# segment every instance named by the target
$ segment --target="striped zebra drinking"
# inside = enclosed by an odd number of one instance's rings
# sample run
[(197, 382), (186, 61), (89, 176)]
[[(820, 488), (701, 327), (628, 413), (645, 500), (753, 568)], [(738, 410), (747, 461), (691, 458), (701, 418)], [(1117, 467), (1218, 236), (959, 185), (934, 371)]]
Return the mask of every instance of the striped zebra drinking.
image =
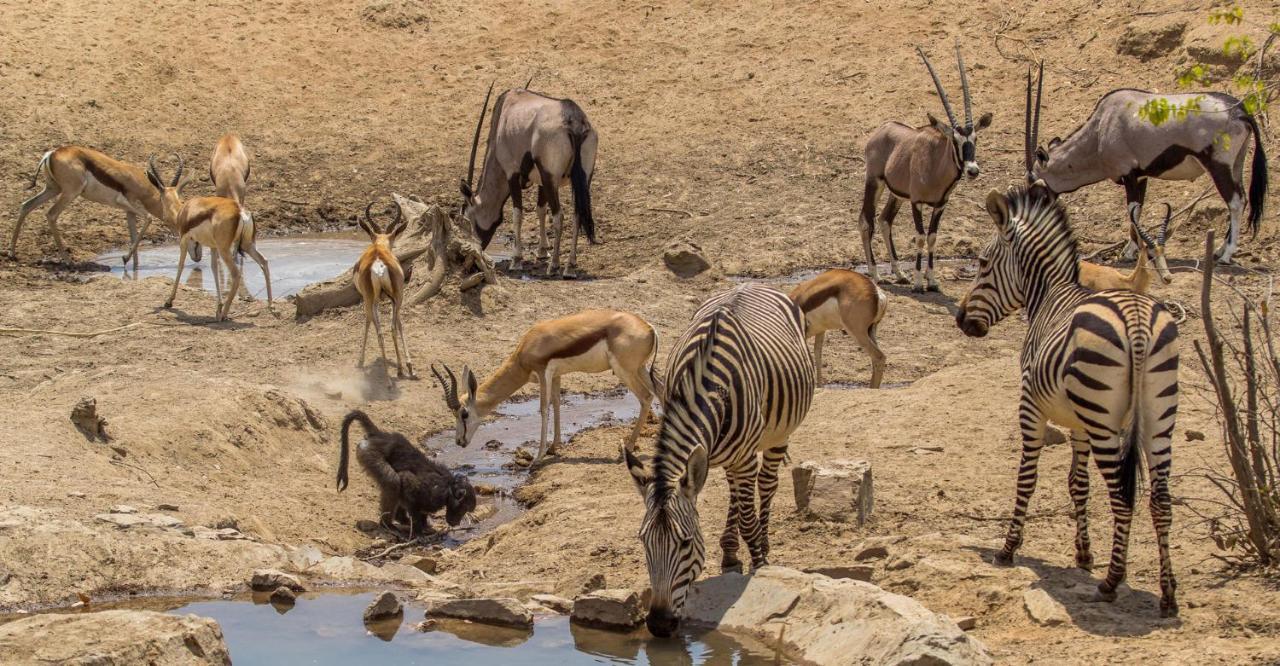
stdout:
[(1168, 538), (1172, 517), (1168, 482), (1171, 460), (1171, 439), (1178, 405), (1178, 331), (1172, 315), (1160, 303), (1147, 296), (1121, 290), (1091, 291), (1078, 285), (1078, 250), (1063, 207), (1040, 181), (1029, 187), (1012, 187), (1006, 195), (992, 190), (985, 204), (997, 227), (997, 236), (980, 256), (978, 273), (955, 318), (965, 335), (982, 338), (990, 327), (1020, 308), (1026, 308), (1029, 326), (1021, 357), (1022, 389), (1019, 413), (1022, 449), (1013, 517), (997, 563), (1009, 565), (1022, 541), (1027, 508), (1037, 481), (1037, 465), (1048, 421), (1070, 428), (1073, 454), (1069, 483), (1076, 521), (1076, 565), (1089, 570), (1092, 564), (1087, 526), (1088, 462), (1091, 453), (1107, 484), (1114, 521), (1113, 545), (1107, 577), (1099, 584), (1095, 601), (1112, 601), (1125, 575), (1129, 532), (1139, 483), (1141, 457), (1145, 457), (1151, 477), (1150, 508), (1157, 538), (1161, 575), (1161, 616), (1178, 615)]
[(729, 512), (721, 539), (723, 570), (740, 569), (739, 536), (746, 542), (754, 569), (768, 564), (768, 528), (771, 502), (778, 485), (778, 470), (785, 456), (789, 437), (806, 416), (815, 388), (815, 369), (805, 341), (804, 316), (786, 294), (768, 287), (748, 284), (712, 297), (700, 307), (687, 331), (678, 340), (668, 362), (668, 394), (650, 470), (628, 450), (625, 455), (628, 468), (647, 506), (639, 534), (646, 556), (653, 594), (646, 625), (655, 636), (668, 637), (677, 627), (688, 588), (701, 572), (706, 555), (695, 502), (711, 466), (724, 467), (730, 484)]

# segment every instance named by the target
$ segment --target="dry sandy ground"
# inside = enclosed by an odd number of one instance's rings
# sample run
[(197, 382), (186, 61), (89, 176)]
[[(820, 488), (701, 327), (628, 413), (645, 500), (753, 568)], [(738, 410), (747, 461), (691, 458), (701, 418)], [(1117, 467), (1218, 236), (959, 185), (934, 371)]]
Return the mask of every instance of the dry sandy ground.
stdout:
[[(433, 359), (492, 370), (528, 324), (589, 305), (634, 309), (672, 341), (703, 297), (730, 284), (723, 274), (784, 275), (796, 268), (848, 264), (858, 240), (850, 210), (861, 202), (861, 138), (887, 117), (919, 122), (939, 105), (908, 45), (923, 41), (942, 62), (954, 36), (964, 37), (978, 111), (994, 110), (997, 122), (981, 139), (982, 178), (961, 185), (942, 224), (941, 253), (967, 257), (988, 238), (980, 203), (988, 189), (1010, 182), (1019, 169), (1023, 57), (1049, 57), (1045, 136), (1069, 132), (1101, 93), (1120, 84), (1167, 88), (1177, 55), (1145, 62), (1115, 53), (1116, 38), (1128, 22), (1202, 21), (1203, 7), (1175, 13), (1154, 2), (1081, 1), (1013, 7), (980, 3), (759, 3), (727, 10), (715, 3), (392, 2), (403, 21), (367, 20), (365, 2), (96, 3), (1, 3), (0, 171), (5, 209), (15, 210), (40, 153), (62, 142), (84, 142), (131, 160), (178, 150), (198, 175), (219, 132), (239, 130), (255, 157), (249, 204), (270, 231), (346, 225), (368, 198), (397, 190), (452, 203), (478, 102), (489, 79), (514, 85), (536, 70), (535, 88), (577, 98), (602, 135), (595, 195), (603, 244), (583, 253), (584, 270), (603, 279), (573, 283), (509, 281), (477, 294), (444, 296), (407, 313), (407, 338), (421, 370)], [(287, 303), (274, 315), (241, 303), (233, 322), (211, 326), (212, 297), (184, 289), (173, 312), (160, 310), (168, 280), (131, 282), (35, 264), (53, 248), (38, 213), (23, 230), (18, 261), (0, 260), (0, 325), (76, 332), (144, 324), (91, 339), (39, 334), (0, 340), (0, 607), (31, 607), (126, 591), (222, 588), (272, 556), (265, 544), (313, 544), (327, 552), (348, 555), (371, 541), (353, 525), (372, 516), (376, 495), (360, 473), (343, 496), (332, 490), (337, 422), (357, 405), (383, 424), (416, 437), (452, 423), (431, 381), (401, 382), (389, 393), (353, 368), (362, 320), (353, 310), (295, 322)], [(977, 616), (976, 633), (1002, 661), (1073, 663), (1153, 661), (1239, 663), (1280, 661), (1280, 621), (1272, 577), (1228, 570), (1188, 511), (1177, 512), (1173, 541), (1184, 613), (1179, 621), (1157, 619), (1154, 542), (1144, 508), (1137, 517), (1129, 591), (1110, 607), (1078, 601), (1092, 584), (1072, 563), (1065, 448), (1048, 450), (1019, 568), (999, 569), (983, 563), (1000, 544), (1016, 466), (1016, 356), (1025, 327), (1011, 320), (982, 341), (961, 337), (950, 316), (966, 284), (944, 279), (942, 294), (918, 297), (896, 287), (880, 336), (890, 363), (886, 381), (912, 383), (893, 391), (823, 390), (793, 444), (792, 459), (865, 458), (876, 467), (876, 517), (863, 529), (798, 520), (785, 476), (774, 523), (774, 563), (800, 567), (848, 564), (867, 539), (886, 538), (901, 570), (877, 565), (876, 582), (949, 614)], [(522, 519), (446, 558), (446, 576), (479, 589), (549, 589), (572, 594), (596, 571), (614, 585), (644, 585), (638, 501), (623, 468), (611, 462), (624, 429), (603, 428), (580, 435), (522, 494), (536, 504)], [(1179, 470), (1221, 463), (1221, 439), (1188, 352), (1175, 462)], [(160, 532), (118, 532), (93, 517), (122, 502), (146, 511), (170, 502), (187, 525), (236, 524), (258, 542), (211, 542)], [(80, 203), (63, 216), (61, 230), (80, 261), (126, 237), (120, 214)], [(1105, 183), (1070, 197), (1080, 235), (1095, 242), (1120, 239), (1121, 191)], [(683, 235), (703, 245), (718, 265), (714, 275), (674, 281), (656, 259), (667, 240)], [(86, 440), (66, 418), (80, 396), (94, 396), (120, 451)], [(1041, 586), (1069, 609), (1065, 626), (1039, 627), (1025, 617), (1021, 593)], [(869, 364), (845, 337), (828, 344), (827, 373), (832, 380), (866, 380)], [(1210, 208), (1183, 227), (1170, 252), (1189, 259), (1222, 210)], [(1248, 266), (1274, 267), (1276, 215), (1266, 215), (1263, 235), (1237, 256)], [(719, 532), (725, 484), (717, 471), (702, 498), (704, 526)], [(1096, 554), (1104, 550), (1111, 523), (1095, 478), (1092, 527)], [(1189, 201), (1205, 184), (1153, 184), (1151, 200)], [(1203, 483), (1184, 477), (1173, 486), (1178, 498), (1214, 497)], [(1197, 278), (1186, 274), (1162, 295), (1194, 302)], [(577, 377), (565, 386), (577, 392), (612, 388), (610, 377)], [(1187, 342), (1201, 331), (1195, 318), (1183, 328)], [(1270, 17), (1277, 7), (1259, 4), (1245, 10)], [(1206, 441), (1186, 442), (1186, 429), (1206, 433)]]

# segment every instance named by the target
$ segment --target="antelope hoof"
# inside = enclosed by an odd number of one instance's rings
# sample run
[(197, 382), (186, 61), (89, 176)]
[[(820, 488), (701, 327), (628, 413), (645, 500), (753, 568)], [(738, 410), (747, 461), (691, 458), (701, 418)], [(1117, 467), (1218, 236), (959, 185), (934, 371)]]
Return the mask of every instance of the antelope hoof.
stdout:
[(576, 267), (566, 267), (561, 274), (562, 279), (567, 280), (574, 280), (578, 279), (578, 275)]
[(509, 263), (509, 271), (522, 271), (524, 268), (524, 261), (522, 257), (513, 257)]
[(993, 564), (997, 566), (1006, 567), (1012, 566), (1014, 558), (1013, 553), (1005, 551), (996, 554), (993, 558)]
[(548, 265), (545, 276), (549, 278), (555, 277), (560, 271), (560, 267), (557, 263), (553, 263)]
[(742, 573), (743, 567), (742, 562), (735, 556), (727, 555), (722, 558), (721, 569), (725, 573), (729, 572)]
[(925, 289), (923, 285), (913, 285), (911, 291), (914, 293), (924, 293)]
[(1117, 597), (1117, 594), (1115, 590), (1106, 591), (1101, 583), (1098, 588), (1091, 597), (1088, 598), (1088, 601), (1094, 603), (1110, 603), (1115, 601)]
[(894, 283), (901, 285), (909, 284), (911, 280), (904, 275), (897, 275), (894, 279)]
[(1179, 616), (1179, 608), (1175, 599), (1169, 598), (1162, 598), (1160, 604), (1160, 616), (1163, 618), (1174, 618)]
[(172, 307), (172, 300), (167, 300), (162, 306), (166, 309), (171, 309)]
[(1093, 559), (1091, 554), (1087, 553), (1078, 553), (1076, 557), (1076, 566), (1081, 569), (1087, 571), (1091, 571), (1093, 567)]
[(940, 288), (939, 284), (935, 283), (931, 283), (926, 286), (926, 291), (931, 292), (940, 292)]

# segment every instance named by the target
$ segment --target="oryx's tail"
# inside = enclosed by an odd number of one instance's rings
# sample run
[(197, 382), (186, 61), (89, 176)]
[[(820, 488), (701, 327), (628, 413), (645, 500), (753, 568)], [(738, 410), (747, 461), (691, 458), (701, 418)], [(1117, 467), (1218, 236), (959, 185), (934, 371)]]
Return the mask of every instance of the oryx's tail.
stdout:
[(1262, 136), (1255, 118), (1249, 114), (1245, 114), (1244, 119), (1252, 131), (1254, 140), (1255, 150), (1252, 162), (1252, 172), (1248, 195), (1249, 199), (1249, 214), (1247, 219), (1249, 230), (1255, 237), (1259, 230), (1268, 184), (1267, 161), (1263, 146)]
[(570, 171), (570, 180), (574, 202), (574, 212), (577, 223), (591, 244), (596, 244), (595, 227), (591, 206), (590, 188), (592, 177), (583, 166), (582, 147), (592, 130), (583, 111), (573, 101), (565, 100), (562, 104), (562, 112), (573, 151), (573, 161)]
[(54, 150), (50, 150), (43, 155), (31, 177), (30, 183), (25, 189), (29, 190), (35, 188), (39, 175), (43, 172), (48, 172), (51, 180), (52, 176), (49, 163)]

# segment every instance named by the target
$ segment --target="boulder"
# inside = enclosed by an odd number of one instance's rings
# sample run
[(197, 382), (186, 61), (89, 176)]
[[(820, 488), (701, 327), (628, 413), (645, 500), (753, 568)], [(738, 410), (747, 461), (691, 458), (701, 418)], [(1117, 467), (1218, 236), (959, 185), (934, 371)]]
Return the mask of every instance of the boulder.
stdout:
[(802, 462), (792, 469), (793, 483), (797, 508), (802, 514), (829, 520), (845, 521), (854, 520), (861, 527), (870, 516), (873, 502), (872, 476), (871, 465), (865, 461), (835, 460), (821, 463), (810, 461)]
[(931, 612), (916, 601), (864, 582), (833, 579), (776, 566), (766, 566), (749, 576), (729, 572), (694, 584), (684, 610), (685, 621), (693, 625), (750, 635), (784, 651), (793, 660), (822, 664), (850, 663), (850, 655), (857, 655), (857, 663), (880, 664), (980, 665), (993, 663), (982, 644), (964, 633), (949, 617)]
[(534, 594), (529, 598), (533, 601), (546, 608), (561, 614), (568, 614), (572, 612), (574, 606), (574, 602), (568, 599), (552, 594)]
[(290, 549), (286, 557), (286, 559), (290, 567), (297, 571), (304, 571), (324, 560), (324, 554), (317, 548), (311, 545), (305, 545)]
[(639, 595), (630, 590), (620, 589), (604, 589), (581, 595), (573, 602), (571, 621), (586, 626), (595, 628), (629, 630), (644, 622), (646, 615)]
[(1129, 24), (1118, 40), (1116, 49), (1119, 54), (1133, 56), (1146, 61), (1174, 54), (1181, 47), (1187, 27), (1186, 21), (1175, 19), (1146, 23), (1133, 22)]
[(284, 585), (275, 589), (269, 597), (269, 601), (274, 604), (287, 605), (293, 605), (296, 601), (296, 595), (294, 591)]
[(430, 602), (425, 615), (431, 618), (447, 618), (462, 619), (480, 623), (521, 628), (531, 628), (533, 624), (533, 614), (514, 598), (478, 598), (476, 599), (449, 599)]
[(1024, 607), (1029, 617), (1036, 623), (1043, 626), (1056, 626), (1069, 622), (1069, 617), (1065, 608), (1062, 604), (1052, 598), (1045, 590), (1038, 588), (1031, 588), (1023, 592)]
[(112, 439), (106, 430), (107, 421), (96, 412), (96, 399), (89, 397), (82, 397), (74, 406), (70, 415), (70, 419), (86, 438), (92, 441), (108, 442)]
[(0, 663), (9, 664), (55, 663), (59, 664), (102, 665), (148, 664), (154, 666), (172, 666), (192, 664), (230, 664), (231, 660), (219, 626), (214, 620), (193, 615), (173, 615), (149, 611), (111, 610), (91, 613), (67, 614), (40, 614), (0, 625)]
[(183, 526), (182, 521), (172, 516), (161, 514), (140, 514), (128, 512), (115, 512), (95, 515), (96, 520), (114, 525), (120, 529), (127, 529), (135, 527), (150, 527), (164, 529), (177, 529)]
[(706, 258), (701, 247), (687, 240), (678, 240), (667, 245), (663, 252), (663, 262), (668, 269), (681, 278), (691, 278), (707, 270), (711, 267), (710, 263)]
[(251, 577), (250, 584), (251, 589), (259, 591), (272, 591), (280, 587), (286, 587), (296, 592), (305, 591), (305, 586), (294, 576), (275, 569), (260, 569), (254, 571)]
[(402, 615), (403, 611), (402, 604), (395, 594), (389, 591), (384, 591), (373, 600), (366, 608), (363, 615), (364, 622), (369, 623)]
[(414, 567), (427, 574), (433, 574), (437, 573), (438, 563), (435, 558), (416, 555), (406, 555), (399, 560), (400, 564)]
[(805, 573), (809, 573), (823, 575), (835, 579), (847, 579), (868, 582), (872, 581), (875, 569), (872, 565), (851, 565), (847, 566), (818, 567), (805, 569)]

